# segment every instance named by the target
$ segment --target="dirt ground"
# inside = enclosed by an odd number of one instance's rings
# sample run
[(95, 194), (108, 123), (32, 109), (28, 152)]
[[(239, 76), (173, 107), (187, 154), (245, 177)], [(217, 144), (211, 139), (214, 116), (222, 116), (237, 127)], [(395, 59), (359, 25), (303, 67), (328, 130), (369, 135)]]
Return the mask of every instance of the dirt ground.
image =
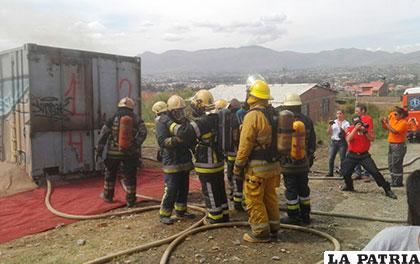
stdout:
[[(182, 220), (171, 226), (164, 226), (158, 222), (157, 210), (140, 214), (96, 220), (81, 221), (65, 226), (59, 226), (52, 230), (34, 235), (25, 237), (0, 245), (0, 263), (82, 263), (102, 256), (166, 237), (181, 231), (192, 224), (192, 220)], [(333, 249), (333, 245), (324, 239), (314, 235), (285, 229), (281, 231), (278, 241), (267, 244), (254, 245), (242, 241), (242, 235), (248, 228), (242, 227), (213, 230), (190, 236), (175, 250), (171, 257), (171, 263), (312, 263), (322, 259), (323, 251)], [(311, 180), (310, 184), (313, 210), (397, 219), (405, 219), (407, 208), (404, 188), (394, 188), (399, 200), (393, 200), (385, 197), (383, 191), (373, 182), (366, 183), (360, 180), (355, 182), (356, 193), (340, 192), (339, 187), (343, 181), (327, 180)], [(343, 250), (360, 250), (379, 231), (394, 224), (313, 215), (311, 228), (326, 232), (339, 240)], [(114, 259), (112, 263), (158, 263), (166, 245), (146, 251)], [(379, 167), (386, 165), (387, 143), (383, 141), (376, 141), (372, 148), (373, 156)], [(314, 166), (314, 170), (326, 170), (327, 146), (320, 146), (317, 152), (317, 158)], [(409, 144), (405, 162), (420, 154), (420, 144)], [(279, 190), (280, 204), (285, 205), (284, 190), (282, 186)], [(246, 214), (233, 214), (233, 220), (246, 220)], [(405, 169), (409, 171), (420, 167), (420, 160)], [(200, 194), (191, 194), (191, 201), (201, 202)], [(155, 153), (145, 149), (145, 157), (154, 157)], [(155, 204), (150, 202), (139, 203), (139, 207)], [(152, 165), (147, 160), (145, 165)]]

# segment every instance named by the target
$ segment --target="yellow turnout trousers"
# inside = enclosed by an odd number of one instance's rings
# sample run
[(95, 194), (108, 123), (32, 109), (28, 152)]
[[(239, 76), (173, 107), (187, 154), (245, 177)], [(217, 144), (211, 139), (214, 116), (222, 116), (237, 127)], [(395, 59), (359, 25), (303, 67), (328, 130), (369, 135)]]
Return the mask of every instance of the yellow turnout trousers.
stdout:
[(256, 176), (251, 173), (245, 173), (244, 190), (244, 194), (247, 211), (252, 232), (255, 237), (267, 237), (270, 233), (274, 233), (278, 231), (280, 227), (280, 215), (277, 197), (275, 189), (280, 183), (280, 178), (279, 174), (274, 174), (270, 177), (260, 177)]

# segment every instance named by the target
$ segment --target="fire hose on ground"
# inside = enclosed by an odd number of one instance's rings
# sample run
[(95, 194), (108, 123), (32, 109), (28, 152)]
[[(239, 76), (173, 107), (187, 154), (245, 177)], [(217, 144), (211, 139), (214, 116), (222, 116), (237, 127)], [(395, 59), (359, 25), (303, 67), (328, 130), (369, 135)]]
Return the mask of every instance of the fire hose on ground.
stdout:
[[(199, 227), (188, 231), (179, 236), (169, 244), (167, 248), (161, 258), (160, 264), (165, 264), (169, 263), (170, 256), (174, 249), (185, 240), (188, 236), (205, 231), (218, 228), (222, 228), (242, 226), (249, 226), (248, 222), (230, 222), (228, 223), (223, 223), (215, 224), (204, 226)], [(298, 226), (292, 225), (280, 224), (280, 227), (287, 229), (296, 230), (317, 235), (322, 237), (330, 241), (334, 246), (334, 251), (339, 251), (341, 248), (340, 244), (337, 239), (328, 234), (314, 229)], [(323, 263), (322, 260), (316, 263)]]
[[(169, 243), (176, 240), (176, 244), (169, 244), (173, 246), (167, 248), (162, 258), (165, 262), (163, 263), (168, 263), (168, 260), (164, 260), (164, 256), (169, 256), (172, 249), (186, 237), (195, 233), (207, 230), (224, 227), (247, 226), (248, 222), (233, 222), (221, 224), (202, 226), (205, 215), (201, 220), (188, 228), (176, 234), (166, 238), (141, 245), (118, 252), (108, 255), (86, 262), (90, 264), (105, 263), (117, 257), (143, 251)], [(47, 191), (45, 199), (45, 203), (49, 211), (58, 216), (65, 218), (81, 220), (105, 218), (111, 216), (118, 216), (148, 211), (161, 208), (159, 205), (151, 206), (125, 211), (108, 213), (93, 215), (74, 215), (61, 212), (52, 207), (50, 200), (52, 189), (51, 181), (47, 178)], [(316, 234), (329, 240), (334, 246), (334, 250), (340, 250), (340, 245), (338, 240), (326, 233), (309, 228), (282, 224), (281, 227), (294, 230), (298, 230), (311, 233)], [(189, 205), (188, 207), (195, 210), (206, 213), (206, 210), (200, 207)], [(138, 195), (138, 197), (146, 198), (144, 196)]]
[[(50, 201), (52, 190), (53, 189), (51, 183), (49, 179), (47, 179), (47, 191), (45, 199), (45, 204), (49, 211), (56, 215), (64, 218), (80, 220), (97, 219), (113, 216), (119, 216), (136, 213), (159, 209), (161, 205), (156, 205), (139, 208), (118, 212), (113, 212), (101, 214), (91, 215), (76, 215), (64, 213), (59, 211), (52, 207)], [(104, 256), (88, 262), (85, 262), (90, 264), (97, 263), (105, 263), (117, 257), (138, 252), (147, 250), (151, 248), (160, 246), (169, 243), (180, 235), (202, 225), (205, 216), (188, 228), (176, 234), (166, 238), (124, 250), (119, 252)], [(201, 212), (206, 213), (206, 210), (200, 207), (196, 206), (189, 205), (188, 208)], [(138, 195), (138, 197), (146, 198), (147, 196)]]
[[(200, 232), (207, 230), (218, 228), (241, 226), (248, 226), (248, 222), (234, 222), (212, 225), (204, 226), (200, 227), (203, 223), (205, 216), (200, 220), (188, 228), (176, 234), (166, 238), (131, 248), (89, 261), (90, 264), (97, 263), (105, 263), (117, 257), (143, 251), (166, 244), (171, 243), (162, 257), (161, 263), (167, 263), (172, 250), (188, 236)], [(81, 220), (105, 218), (111, 216), (118, 216), (142, 212), (159, 209), (160, 205), (149, 206), (120, 212), (116, 212), (93, 215), (74, 215), (61, 212), (53, 208), (50, 201), (52, 190), (51, 182), (47, 178), (47, 193), (45, 199), (45, 203), (48, 209), (54, 214), (64, 218)], [(387, 222), (394, 223), (404, 223), (404, 220), (358, 216), (347, 214), (333, 213), (318, 211), (312, 211), (311, 214), (317, 215), (349, 218), (362, 220)], [(335, 238), (326, 233), (309, 228), (282, 224), (281, 227), (296, 230), (313, 233), (328, 239), (334, 246), (334, 250), (340, 250), (340, 244)], [(189, 208), (205, 213), (205, 209), (199, 206), (193, 205), (189, 205)], [(151, 197), (140, 195), (136, 195), (138, 197), (154, 201), (160, 201)]]

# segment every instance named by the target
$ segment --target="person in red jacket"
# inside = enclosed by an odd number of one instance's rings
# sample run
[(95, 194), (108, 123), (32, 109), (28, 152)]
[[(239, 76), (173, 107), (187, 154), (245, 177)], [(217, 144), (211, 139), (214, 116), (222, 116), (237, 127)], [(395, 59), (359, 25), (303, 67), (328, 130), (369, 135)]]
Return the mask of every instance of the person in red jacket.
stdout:
[[(367, 109), (366, 105), (362, 104), (358, 104), (355, 108), (355, 115), (361, 116), (360, 117), (362, 122), (366, 124), (366, 127), (368, 132), (374, 140), (375, 134), (373, 128), (374, 130), (373, 120), (371, 116), (367, 114)], [(354, 180), (362, 179), (366, 182), (370, 182), (371, 178), (369, 174), (361, 165), (357, 165), (355, 169), (355, 174), (353, 177)]]
[(385, 180), (383, 176), (379, 171), (374, 161), (369, 153), (370, 144), (373, 138), (369, 132), (366, 123), (362, 122), (361, 117), (357, 116), (353, 116), (353, 125), (350, 126), (346, 132), (346, 139), (348, 143), (348, 152), (345, 159), (342, 163), (341, 172), (344, 178), (345, 184), (342, 188), (343, 191), (354, 191), (353, 182), (351, 176), (356, 166), (361, 165), (372, 175), (378, 185), (384, 189), (385, 195), (393, 199), (397, 199), (397, 197), (391, 190), (390, 183)]

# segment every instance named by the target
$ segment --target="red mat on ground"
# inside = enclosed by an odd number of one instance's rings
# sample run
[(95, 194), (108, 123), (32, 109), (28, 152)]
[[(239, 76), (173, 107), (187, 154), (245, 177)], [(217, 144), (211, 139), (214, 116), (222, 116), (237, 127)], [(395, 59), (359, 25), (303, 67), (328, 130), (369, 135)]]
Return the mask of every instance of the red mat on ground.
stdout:
[[(28, 235), (37, 233), (51, 229), (62, 223), (66, 224), (78, 221), (63, 218), (56, 216), (48, 211), (44, 203), (44, 199), (46, 194), (46, 189), (42, 188), (38, 188), (33, 190), (16, 194), (11, 196), (0, 198), (0, 243), (4, 243), (11, 240)], [(59, 186), (54, 189), (51, 198), (51, 203), (56, 209), (65, 213), (85, 215), (102, 213), (125, 205), (125, 193), (120, 184), (117, 183), (114, 200), (115, 202), (111, 204), (105, 202), (98, 197), (103, 188), (103, 177), (97, 177), (92, 179), (80, 180), (64, 185)], [(160, 199), (163, 193), (163, 174), (160, 169), (152, 168), (146, 168), (139, 171), (138, 176), (137, 193)], [(190, 191), (198, 190), (200, 186), (199, 180), (190, 179)]]

